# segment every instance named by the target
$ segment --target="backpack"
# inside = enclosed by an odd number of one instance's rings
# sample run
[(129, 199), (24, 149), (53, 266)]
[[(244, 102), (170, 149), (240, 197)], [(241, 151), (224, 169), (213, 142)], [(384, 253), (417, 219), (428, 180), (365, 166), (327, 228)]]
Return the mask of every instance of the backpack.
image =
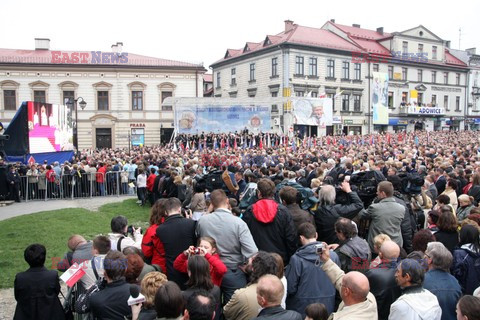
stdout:
[(89, 305), (90, 305), (89, 300), (92, 294), (101, 290), (105, 287), (106, 283), (104, 278), (99, 277), (94, 259), (93, 257), (91, 260), (91, 264), (94, 274), (96, 278), (96, 282), (89, 288), (85, 292), (80, 294), (76, 301), (74, 305), (74, 309), (76, 313), (81, 314), (85, 314), (90, 312)]
[(185, 202), (187, 190), (187, 186), (183, 184), (177, 186), (177, 198), (183, 203), (184, 200)]
[(421, 193), (421, 189), (424, 184), (424, 178), (419, 174), (415, 172), (410, 172), (412, 173), (400, 174), (399, 177), (401, 178), (402, 184), (402, 189), (404, 193), (408, 194), (412, 194), (416, 195)]
[(282, 203), (279, 194), (280, 190), (285, 186), (290, 186), (294, 188), (298, 191), (297, 196), (297, 202), (299, 202), (300, 206), (303, 210), (312, 210), (316, 209), (316, 207), (319, 201), (315, 196), (313, 192), (310, 188), (305, 188), (300, 184), (296, 182), (287, 181), (283, 181), (276, 186), (275, 199), (278, 203)]

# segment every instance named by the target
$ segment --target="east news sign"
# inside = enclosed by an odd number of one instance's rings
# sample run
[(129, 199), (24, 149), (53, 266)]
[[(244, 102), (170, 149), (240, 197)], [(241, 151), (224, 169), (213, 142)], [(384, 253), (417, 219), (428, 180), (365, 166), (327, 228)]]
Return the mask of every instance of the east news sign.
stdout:
[(58, 64), (120, 64), (124, 64), (128, 63), (128, 53), (104, 52), (99, 51), (83, 52), (73, 52), (51, 51), (51, 63)]

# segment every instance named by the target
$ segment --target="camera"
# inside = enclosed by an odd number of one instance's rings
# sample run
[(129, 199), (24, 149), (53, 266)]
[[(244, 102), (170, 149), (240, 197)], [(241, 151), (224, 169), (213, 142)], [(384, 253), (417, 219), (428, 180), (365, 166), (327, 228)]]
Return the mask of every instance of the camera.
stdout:
[(200, 254), (200, 248), (194, 248), (194, 254), (197, 254), (195, 255)]
[[(127, 232), (128, 234), (132, 234), (133, 235), (134, 233), (134, 229), (133, 231), (134, 227), (136, 229), (138, 228), (132, 225), (130, 225), (129, 227), (128, 225)], [(140, 228), (140, 234), (142, 234), (142, 230)]]
[(317, 244), (315, 245), (316, 253), (320, 255), (321, 254), (323, 253), (324, 245), (322, 244)]

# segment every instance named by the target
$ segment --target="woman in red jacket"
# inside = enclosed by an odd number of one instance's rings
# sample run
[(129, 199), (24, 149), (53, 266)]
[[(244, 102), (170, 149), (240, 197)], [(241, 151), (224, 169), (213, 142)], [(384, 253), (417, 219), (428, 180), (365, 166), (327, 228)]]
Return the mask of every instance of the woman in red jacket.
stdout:
[(165, 209), (164, 205), (167, 199), (166, 198), (157, 200), (151, 209), (150, 218), (150, 227), (146, 231), (143, 237), (142, 243), (141, 247), (144, 255), (148, 263), (154, 264), (160, 266), (163, 273), (167, 272), (166, 271), (166, 264), (165, 253), (163, 245), (156, 235), (156, 230), (158, 226), (164, 222), (165, 218)]
[(224, 275), (227, 271), (227, 269), (223, 262), (221, 261), (217, 252), (217, 248), (215, 239), (208, 237), (201, 237), (198, 241), (198, 248), (191, 246), (177, 257), (174, 262), (174, 268), (180, 272), (187, 273), (188, 256), (197, 254), (206, 258), (210, 265), (210, 273), (213, 284), (220, 287)]

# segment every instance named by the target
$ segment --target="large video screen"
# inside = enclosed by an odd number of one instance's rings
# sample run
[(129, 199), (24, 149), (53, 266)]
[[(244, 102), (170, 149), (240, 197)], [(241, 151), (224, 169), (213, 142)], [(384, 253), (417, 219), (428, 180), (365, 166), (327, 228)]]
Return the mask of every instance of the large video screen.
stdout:
[(55, 105), (37, 102), (28, 102), (28, 117), (29, 139), (29, 149), (30, 153), (38, 153), (73, 150), (73, 128), (71, 118), (71, 113), (67, 107), (63, 105)]

